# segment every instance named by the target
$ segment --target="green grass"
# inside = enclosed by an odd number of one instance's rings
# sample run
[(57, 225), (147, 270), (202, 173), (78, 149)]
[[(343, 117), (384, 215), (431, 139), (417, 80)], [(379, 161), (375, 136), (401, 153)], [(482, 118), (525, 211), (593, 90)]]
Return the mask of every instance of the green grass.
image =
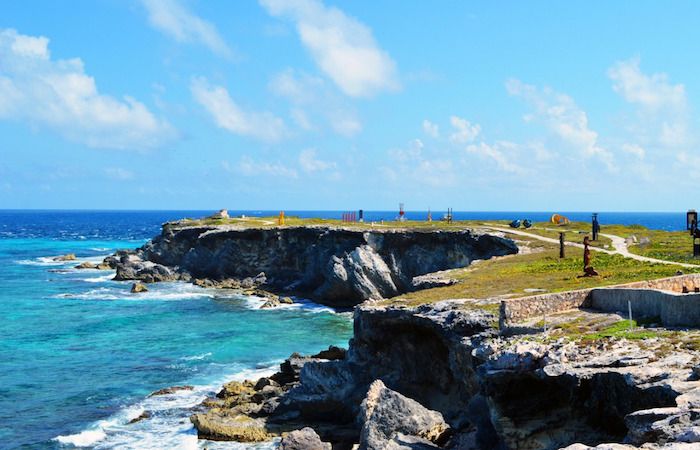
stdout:
[[(676, 231), (672, 232), (660, 230), (653, 230), (640, 226), (629, 226), (625, 227), (617, 225), (604, 227), (604, 232), (617, 235), (625, 238), (633, 236), (637, 237), (637, 243), (629, 246), (630, 252), (644, 256), (660, 259), (693, 264), (700, 264), (700, 260), (693, 258), (692, 249), (693, 240), (687, 231)], [(645, 244), (640, 242), (647, 239), (650, 241)]]
[[(645, 263), (615, 255), (594, 253), (592, 263), (599, 273), (598, 277), (582, 278), (582, 249), (567, 248), (567, 258), (560, 259), (554, 245), (542, 244), (544, 250), (540, 252), (502, 257), (480, 262), (468, 268), (451, 270), (447, 275), (459, 281), (455, 285), (412, 292), (391, 299), (386, 302), (413, 305), (433, 302), (446, 299), (463, 298), (483, 299), (502, 296), (519, 297), (535, 294), (524, 290), (529, 288), (544, 289), (548, 292), (556, 292), (610, 285), (667, 277), (675, 275), (678, 267), (662, 264)], [(686, 272), (700, 272), (699, 269), (686, 269)]]
[(605, 338), (623, 338), (633, 340), (647, 339), (659, 336), (659, 332), (657, 331), (640, 328), (638, 323), (634, 320), (622, 320), (612, 325), (606, 327), (599, 331), (582, 336), (582, 339), (587, 340), (599, 340)]

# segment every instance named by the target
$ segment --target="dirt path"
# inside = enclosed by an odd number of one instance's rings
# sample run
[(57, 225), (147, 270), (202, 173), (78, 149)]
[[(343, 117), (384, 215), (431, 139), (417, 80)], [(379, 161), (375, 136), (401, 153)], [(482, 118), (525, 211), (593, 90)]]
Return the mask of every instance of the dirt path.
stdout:
[[(592, 246), (588, 247), (593, 251), (597, 251), (609, 254), (618, 254), (628, 258), (646, 262), (674, 265), (691, 268), (700, 267), (699, 265), (664, 260), (642, 256), (630, 252), (626, 243), (625, 239), (619, 236), (601, 233), (600, 235), (611, 239), (614, 250), (610, 250)], [(555, 244), (559, 244), (559, 239), (550, 238), (527, 232), (515, 229), (496, 226), (486, 225), (486, 228), (515, 235), (527, 237)], [(583, 244), (566, 241), (565, 245), (578, 248), (584, 248)]]

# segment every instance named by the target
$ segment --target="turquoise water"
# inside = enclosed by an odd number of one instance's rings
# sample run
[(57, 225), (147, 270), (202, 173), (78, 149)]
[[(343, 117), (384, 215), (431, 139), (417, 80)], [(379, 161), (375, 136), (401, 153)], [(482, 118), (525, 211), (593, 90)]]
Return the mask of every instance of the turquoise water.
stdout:
[[(267, 372), (293, 351), (312, 353), (333, 344), (346, 346), (351, 333), (351, 317), (310, 303), (283, 309), (259, 310), (260, 300), (197, 288), (185, 283), (153, 284), (147, 294), (130, 295), (130, 283), (109, 281), (113, 272), (70, 269), (82, 260), (96, 261), (118, 248), (137, 247), (157, 231), (162, 218), (159, 214), (124, 213), (131, 225), (120, 232), (108, 217), (88, 214), (48, 226), (52, 218), (22, 217), (6, 212), (0, 214), (5, 238), (0, 238), (0, 427), (0, 448), (57, 448), (203, 448), (188, 421), (189, 409), (230, 378), (254, 377)], [(168, 396), (147, 398), (148, 393), (161, 388), (181, 384), (195, 385), (195, 391)], [(71, 252), (78, 254), (79, 262), (53, 263), (50, 257)], [(127, 422), (145, 410), (152, 411), (152, 418), (129, 426)], [(244, 448), (234, 443), (206, 443), (207, 448)], [(33, 220), (46, 229), (26, 225)]]

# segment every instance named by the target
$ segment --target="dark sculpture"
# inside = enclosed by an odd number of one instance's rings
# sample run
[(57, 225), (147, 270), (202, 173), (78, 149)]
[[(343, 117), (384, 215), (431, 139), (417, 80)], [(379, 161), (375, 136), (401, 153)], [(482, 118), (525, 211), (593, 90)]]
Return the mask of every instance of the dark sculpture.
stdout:
[(584, 272), (583, 277), (587, 277), (598, 276), (598, 274), (592, 266), (591, 263), (591, 252), (589, 246), (590, 242), (588, 236), (585, 236), (583, 241), (584, 247), (584, 254), (583, 258), (584, 262)]

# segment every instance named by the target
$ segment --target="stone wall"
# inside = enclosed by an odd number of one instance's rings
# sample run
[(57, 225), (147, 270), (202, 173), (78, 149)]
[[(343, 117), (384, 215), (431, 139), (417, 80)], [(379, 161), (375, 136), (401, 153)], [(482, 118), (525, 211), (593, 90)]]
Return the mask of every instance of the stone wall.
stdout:
[[(685, 290), (693, 293), (696, 289), (700, 290), (700, 274), (689, 274), (654, 280), (649, 280), (612, 286), (605, 288), (595, 288), (538, 295), (501, 301), (499, 324), (502, 329), (512, 324), (536, 317), (541, 317), (545, 314), (551, 314), (584, 307), (594, 307), (591, 303), (591, 293), (594, 289), (607, 291), (634, 290), (634, 292), (652, 292), (667, 291), (670, 296), (673, 292), (680, 293)], [(606, 299), (611, 295), (609, 291), (601, 296)], [(610, 300), (609, 307), (616, 303)], [(670, 321), (671, 319), (670, 312), (667, 312)], [(685, 295), (680, 297), (696, 297)], [(609, 305), (601, 300), (601, 304)], [(652, 297), (657, 300), (662, 297)], [(630, 298), (636, 294), (629, 294)], [(700, 312), (700, 301), (698, 307)], [(626, 300), (624, 300), (626, 309)]]
[(633, 320), (639, 317), (658, 317), (664, 326), (677, 326), (696, 327), (700, 325), (700, 293), (681, 294), (670, 291), (647, 289), (600, 288), (591, 290), (586, 306), (596, 310), (607, 312), (620, 312), (626, 317), (628, 313), (628, 308), (631, 308)]

